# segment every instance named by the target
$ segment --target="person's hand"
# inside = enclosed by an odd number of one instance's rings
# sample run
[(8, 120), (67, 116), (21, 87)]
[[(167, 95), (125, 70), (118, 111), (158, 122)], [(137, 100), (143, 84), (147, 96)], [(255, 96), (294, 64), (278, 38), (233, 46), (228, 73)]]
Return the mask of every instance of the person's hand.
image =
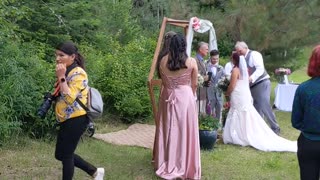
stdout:
[(65, 77), (66, 69), (66, 65), (61, 63), (58, 63), (56, 66), (56, 75), (59, 79), (63, 77)]
[(249, 78), (249, 82), (251, 83), (252, 82), (252, 78), (250, 76)]
[(229, 101), (225, 102), (226, 103), (222, 106), (226, 109), (229, 109), (230, 107), (230, 101)]
[(202, 76), (204, 77), (204, 81), (208, 81), (209, 77), (208, 75), (204, 75), (206, 76)]

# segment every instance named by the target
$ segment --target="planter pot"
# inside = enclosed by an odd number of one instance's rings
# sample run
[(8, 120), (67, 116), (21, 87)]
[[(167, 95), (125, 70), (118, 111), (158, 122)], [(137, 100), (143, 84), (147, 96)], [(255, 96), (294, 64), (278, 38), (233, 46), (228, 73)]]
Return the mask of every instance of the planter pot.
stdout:
[(199, 130), (200, 147), (200, 149), (207, 150), (213, 150), (215, 142), (216, 142), (217, 138), (217, 131), (215, 130), (211, 131), (207, 130)]

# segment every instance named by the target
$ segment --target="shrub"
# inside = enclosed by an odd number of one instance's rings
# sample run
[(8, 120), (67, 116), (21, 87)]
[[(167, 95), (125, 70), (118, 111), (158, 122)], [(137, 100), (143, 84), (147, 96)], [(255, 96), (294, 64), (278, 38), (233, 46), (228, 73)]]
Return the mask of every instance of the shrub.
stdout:
[(2, 57), (0, 64), (0, 77), (2, 78), (0, 86), (0, 101), (2, 105), (0, 108), (0, 114), (4, 114), (0, 118), (0, 125), (1, 123), (0, 134), (3, 141), (7, 137), (18, 132), (22, 129), (29, 134), (42, 136), (43, 134), (38, 132), (45, 133), (43, 129), (51, 128), (53, 124), (44, 121), (46, 120), (37, 120), (35, 113), (42, 100), (42, 96), (41, 91), (48, 90), (49, 84), (53, 82), (51, 77), (54, 77), (52, 73), (47, 69), (55, 69), (38, 57), (44, 56), (42, 46), (35, 46), (35, 44), (30, 43), (22, 44), (11, 42), (9, 43), (5, 43), (0, 49)]
[(199, 130), (207, 130), (211, 131), (214, 130), (218, 130), (221, 126), (219, 119), (214, 117), (211, 115), (204, 114), (200, 114), (199, 117), (198, 122), (199, 120)]
[(147, 86), (146, 84), (149, 71), (152, 60), (155, 44), (154, 40), (143, 38), (138, 38), (127, 45), (123, 47), (113, 56), (107, 55), (105, 70), (105, 77), (101, 77), (103, 83), (101, 87), (105, 95), (105, 101), (108, 105), (113, 107), (109, 110), (113, 110), (120, 115), (125, 122), (134, 122), (142, 118), (150, 116), (151, 112), (151, 105)]

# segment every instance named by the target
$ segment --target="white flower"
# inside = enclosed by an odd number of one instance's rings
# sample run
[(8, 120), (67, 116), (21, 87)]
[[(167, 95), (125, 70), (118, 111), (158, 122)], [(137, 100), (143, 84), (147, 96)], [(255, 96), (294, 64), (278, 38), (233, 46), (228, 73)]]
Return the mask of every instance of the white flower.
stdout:
[(220, 79), (219, 80), (217, 84), (217, 86), (221, 91), (226, 92), (230, 83), (230, 76), (226, 75), (224, 76)]
[(203, 79), (202, 75), (198, 74), (198, 86), (201, 87), (202, 87), (204, 82), (204, 77)]
[(231, 75), (225, 75), (225, 77), (229, 82), (231, 78)]

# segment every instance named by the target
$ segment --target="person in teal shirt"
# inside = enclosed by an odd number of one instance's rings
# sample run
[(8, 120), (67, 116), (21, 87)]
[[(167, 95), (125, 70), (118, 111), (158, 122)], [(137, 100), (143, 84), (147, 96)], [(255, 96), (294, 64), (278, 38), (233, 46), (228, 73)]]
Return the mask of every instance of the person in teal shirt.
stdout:
[(292, 115), (291, 119), (293, 127), (301, 131), (301, 133), (297, 141), (298, 145), (298, 150), (297, 155), (299, 163), (300, 171), (300, 176), (301, 180), (319, 180), (320, 164), (320, 44), (314, 48), (310, 58), (307, 73), (311, 78), (299, 85), (295, 93), (292, 110)]

